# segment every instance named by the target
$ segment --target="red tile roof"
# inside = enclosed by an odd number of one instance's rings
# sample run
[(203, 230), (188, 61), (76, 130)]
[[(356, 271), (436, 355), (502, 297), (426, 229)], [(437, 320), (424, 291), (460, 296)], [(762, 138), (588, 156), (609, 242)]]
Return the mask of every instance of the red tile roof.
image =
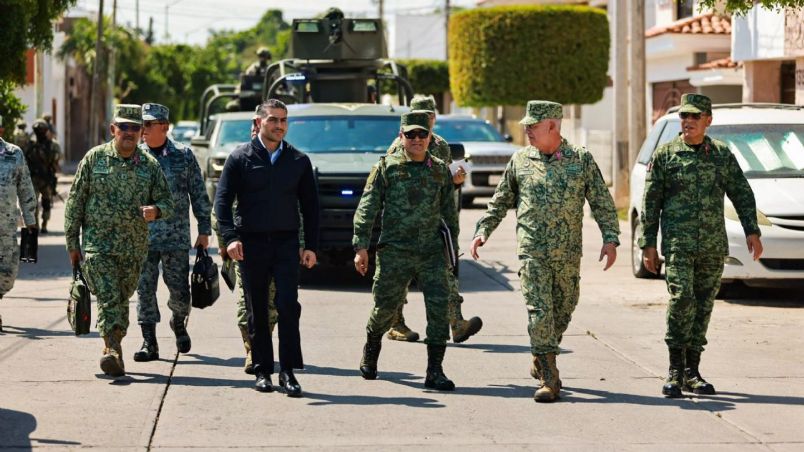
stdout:
[(742, 67), (742, 62), (737, 62), (733, 61), (730, 57), (714, 60), (694, 66), (689, 66), (686, 70), (693, 71), (716, 69), (726, 69)]
[(685, 34), (710, 34), (731, 35), (731, 26), (730, 17), (717, 15), (713, 13), (707, 13), (698, 16), (682, 19), (666, 25), (652, 27), (645, 32), (645, 37), (648, 38), (668, 33)]

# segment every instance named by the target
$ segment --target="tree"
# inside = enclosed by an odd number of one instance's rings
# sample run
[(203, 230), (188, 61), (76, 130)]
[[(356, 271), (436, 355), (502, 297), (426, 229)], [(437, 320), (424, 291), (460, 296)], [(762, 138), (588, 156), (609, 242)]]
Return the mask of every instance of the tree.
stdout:
[(542, 99), (574, 104), (593, 103), (601, 99), (608, 80), (607, 74), (610, 39), (607, 14), (601, 9), (580, 6), (512, 6), (473, 9), (451, 16), (449, 31), (449, 72), (451, 91), (459, 105), (477, 107), (503, 105), (524, 105), (529, 99)]
[(0, 116), (2, 116), (2, 123), (1, 125), (5, 127), (5, 131), (2, 137), (10, 142), (17, 122), (22, 116), (26, 110), (26, 107), (14, 93), (15, 84), (8, 80), (0, 80)]
[[(789, 8), (798, 9), (804, 7), (804, 0), (725, 0), (724, 8), (727, 13), (744, 14), (752, 8), (758, 3), (767, 9), (782, 9)], [(699, 7), (703, 9), (717, 9), (721, 2), (717, 0), (700, 0)]]
[(25, 53), (29, 48), (35, 48), (41, 51), (51, 50), (53, 35), (53, 29), (52, 22), (59, 17), (62, 13), (75, 4), (77, 0), (1, 0), (0, 5), (0, 60), (0, 80), (6, 80), (21, 84), (25, 79), (26, 74)]

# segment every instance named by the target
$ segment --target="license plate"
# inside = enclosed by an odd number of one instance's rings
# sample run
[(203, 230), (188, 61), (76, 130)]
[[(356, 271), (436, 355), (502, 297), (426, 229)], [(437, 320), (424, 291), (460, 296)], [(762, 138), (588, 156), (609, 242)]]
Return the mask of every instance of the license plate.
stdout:
[(496, 187), (500, 181), (501, 179), (501, 175), (489, 175), (488, 181), (488, 185), (491, 186)]

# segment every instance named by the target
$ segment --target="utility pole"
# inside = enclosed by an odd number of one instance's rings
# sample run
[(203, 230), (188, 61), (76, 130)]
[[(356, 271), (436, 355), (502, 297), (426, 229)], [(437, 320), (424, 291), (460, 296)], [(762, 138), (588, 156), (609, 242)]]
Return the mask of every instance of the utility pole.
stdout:
[(381, 21), (383, 21), (384, 13), (384, 1), (382, 0), (378, 0), (378, 16)]
[(628, 145), (628, 113), (629, 109), (628, 100), (628, 19), (627, 6), (628, 0), (615, 0), (610, 3), (610, 23), (614, 25), (614, 37), (613, 41), (614, 59), (614, 85), (613, 140), (613, 180), (615, 205), (619, 208), (626, 207), (629, 201), (629, 183), (630, 163)]
[(636, 160), (640, 148), (645, 138), (646, 132), (646, 84), (645, 43), (645, 0), (629, 0), (630, 4), (629, 10), (632, 15), (628, 21), (630, 25), (630, 87), (629, 104), (630, 108), (629, 121), (629, 141), (628, 164), (630, 168)]
[(135, 0), (136, 19), (135, 21), (137, 33), (140, 35), (143, 33), (141, 33), (140, 24), (140, 14), (139, 16), (140, 11), (139, 4), (139, 0)]
[(90, 105), (90, 146), (94, 146), (101, 142), (99, 134), (99, 110), (98, 112), (100, 93), (100, 89), (102, 54), (103, 20), (103, 10), (104, 0), (99, 0), (99, 5), (96, 42), (95, 49), (96, 56), (94, 61)]
[[(114, 104), (114, 91), (115, 83), (116, 61), (116, 55), (114, 47), (110, 46), (108, 54), (108, 62), (107, 66), (108, 70), (107, 77), (106, 112), (106, 119), (110, 122)], [(116, 29), (117, 0), (113, 0), (112, 5), (112, 11), (111, 30), (113, 33)]]
[(449, 31), (450, 9), (450, 0), (445, 0), (444, 14), (445, 16), (445, 60), (449, 61), (448, 60), (449, 56)]

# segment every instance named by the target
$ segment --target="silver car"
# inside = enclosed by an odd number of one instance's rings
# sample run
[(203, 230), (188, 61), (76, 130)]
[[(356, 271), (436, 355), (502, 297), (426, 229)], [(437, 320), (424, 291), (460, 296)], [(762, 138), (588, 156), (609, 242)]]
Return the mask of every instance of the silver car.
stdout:
[(463, 144), (468, 161), (464, 165), (468, 173), (465, 183), (462, 187), (461, 200), (462, 205), (467, 206), (471, 205), (476, 197), (487, 197), (492, 196), (508, 162), (518, 147), (510, 143), (510, 137), (501, 135), (489, 122), (472, 116), (460, 115), (444, 115), (437, 118), (434, 131), (450, 143)]
[[(753, 261), (747, 249), (745, 236), (735, 210), (726, 197), (725, 216), (726, 229), (729, 245), (729, 255), (726, 259), (722, 279), (723, 287), (728, 288), (730, 284), (742, 282), (750, 286), (778, 286), (804, 283), (804, 110), (801, 106), (766, 104), (713, 105), (713, 122), (706, 134), (728, 144), (742, 168), (755, 194), (764, 252), (759, 261)], [(630, 204), (629, 215), (632, 231), (632, 264), (634, 276), (641, 278), (653, 276), (642, 266), (642, 252), (636, 245), (639, 235), (639, 213), (643, 196), (647, 166), (655, 149), (681, 133), (680, 121), (676, 112), (672, 110), (655, 123), (641, 149), (630, 176)]]

